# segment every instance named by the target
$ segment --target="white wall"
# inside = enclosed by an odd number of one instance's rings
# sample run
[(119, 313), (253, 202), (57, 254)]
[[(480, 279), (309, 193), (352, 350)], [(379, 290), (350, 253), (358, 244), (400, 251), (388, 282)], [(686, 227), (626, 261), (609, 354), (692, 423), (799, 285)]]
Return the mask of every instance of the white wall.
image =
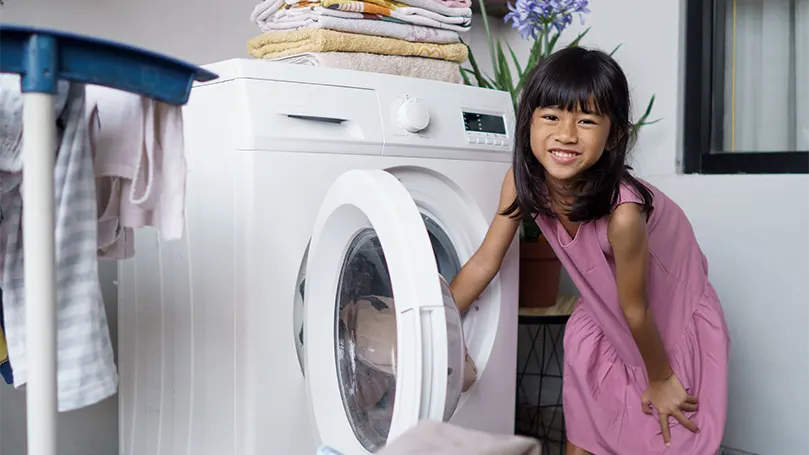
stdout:
[(256, 34), (257, 29), (249, 20), (250, 13), (259, 0), (142, 0), (4, 0), (5, 5), (0, 8), (0, 19), (4, 23), (12, 23), (55, 28), (111, 39), (154, 50), (198, 64), (202, 64), (235, 57), (247, 57), (247, 39)]
[[(634, 159), (640, 174), (669, 195), (684, 208), (694, 226), (700, 243), (709, 260), (710, 277), (722, 300), (733, 342), (730, 371), (730, 404), (725, 440), (727, 446), (762, 455), (809, 453), (809, 302), (809, 176), (739, 175), (707, 176), (678, 174), (681, 151), (683, 80), (683, 1), (610, 0), (589, 2), (592, 13), (586, 16), (586, 26), (593, 26), (583, 44), (609, 51), (623, 42), (615, 57), (626, 71), (632, 87), (636, 111), (643, 111), (651, 94), (657, 95), (653, 116), (664, 118), (660, 123), (643, 130), (635, 151)], [(520, 55), (527, 55), (527, 44), (506, 26), (500, 28), (501, 36), (507, 39)], [(569, 31), (568, 41), (582, 27)], [(485, 51), (475, 55), (484, 61)]]
[[(162, 52), (198, 64), (202, 64), (235, 57), (247, 57), (245, 40), (256, 34), (256, 28), (248, 19), (253, 6), (259, 0), (232, 0), (225, 2), (218, 0), (58, 0), (6, 0), (0, 10), (0, 21), (5, 24), (22, 24), (54, 28), (116, 40)], [(60, 455), (112, 455), (118, 453), (118, 399), (114, 396), (94, 406), (60, 415), (59, 422), (58, 448)], [(25, 451), (25, 393), (0, 383), (0, 455), (23, 455)], [(98, 264), (113, 343), (117, 349), (117, 292), (113, 282), (116, 276), (116, 263), (103, 261)]]

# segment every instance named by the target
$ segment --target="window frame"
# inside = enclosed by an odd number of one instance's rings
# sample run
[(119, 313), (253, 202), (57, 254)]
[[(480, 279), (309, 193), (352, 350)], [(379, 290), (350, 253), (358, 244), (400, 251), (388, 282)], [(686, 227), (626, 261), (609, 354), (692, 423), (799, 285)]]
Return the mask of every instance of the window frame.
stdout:
[[(720, 152), (719, 141), (723, 125), (724, 89), (714, 90), (717, 82), (724, 80), (724, 57), (724, 39), (716, 40), (716, 36), (724, 36), (726, 17), (724, 9), (727, 3), (723, 0), (686, 0), (685, 79), (683, 146), (683, 172), (690, 174), (809, 174), (809, 151), (751, 152)], [(716, 137), (712, 138), (712, 131), (717, 131)]]

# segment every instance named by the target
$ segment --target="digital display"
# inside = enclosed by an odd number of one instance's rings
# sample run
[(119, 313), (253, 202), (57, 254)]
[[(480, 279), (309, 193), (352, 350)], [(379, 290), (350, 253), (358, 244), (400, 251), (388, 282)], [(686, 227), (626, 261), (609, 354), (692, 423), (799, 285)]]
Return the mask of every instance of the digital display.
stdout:
[(506, 134), (506, 128), (504, 118), (500, 116), (467, 112), (463, 112), (464, 122), (466, 131), (471, 132), (487, 133), (502, 134)]

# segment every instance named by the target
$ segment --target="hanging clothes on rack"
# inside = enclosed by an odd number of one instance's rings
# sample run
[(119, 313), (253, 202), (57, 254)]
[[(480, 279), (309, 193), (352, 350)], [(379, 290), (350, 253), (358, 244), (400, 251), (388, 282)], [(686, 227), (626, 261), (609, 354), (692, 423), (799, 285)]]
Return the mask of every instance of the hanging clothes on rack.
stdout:
[(91, 146), (93, 150), (98, 202), (98, 257), (124, 260), (135, 255), (133, 229), (148, 226), (156, 227), (166, 241), (181, 239), (184, 230), (186, 166), (181, 108), (130, 93), (99, 86), (87, 87), (86, 112)]
[[(118, 380), (98, 277), (96, 254), (97, 238), (96, 198), (92, 159), (84, 113), (85, 102), (84, 85), (60, 81), (55, 101), (57, 132), (56, 162), (54, 171), (55, 209), (58, 405), (59, 411), (67, 411), (91, 405), (114, 394), (117, 389)], [(3, 291), (4, 325), (9, 359), (14, 368), (14, 386), (19, 387), (27, 382), (27, 357), (25, 299), (24, 255), (22, 237), (22, 195), (25, 190), (20, 169), (22, 118), (22, 104), (18, 75), (4, 75), (0, 91), (0, 104), (3, 109), (1, 163), (7, 167), (0, 169), (0, 285)]]

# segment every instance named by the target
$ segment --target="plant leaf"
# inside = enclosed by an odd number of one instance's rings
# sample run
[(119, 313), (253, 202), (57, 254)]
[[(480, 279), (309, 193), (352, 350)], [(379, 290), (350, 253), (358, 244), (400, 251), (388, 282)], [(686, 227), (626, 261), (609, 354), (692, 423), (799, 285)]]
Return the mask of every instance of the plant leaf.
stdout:
[(479, 87), (487, 88), (491, 88), (491, 86), (485, 79), (482, 73), (471, 49), (462, 39), (461, 43), (467, 47), (468, 51), (468, 57), (470, 65), (474, 76), (477, 81)]
[(578, 47), (580, 42), (585, 35), (590, 31), (590, 27), (588, 27), (588, 28), (577, 36), (568, 46), (569, 47)]
[(650, 100), (645, 111), (639, 120), (634, 125), (636, 129), (640, 129), (641, 127), (653, 124), (658, 122), (662, 119), (659, 118), (652, 121), (647, 121), (647, 120), (651, 113), (655, 100), (655, 94), (650, 99)]
[(485, 0), (478, 0), (480, 11), (481, 17), (483, 22), (487, 37), (488, 44), (490, 52), (490, 56), (492, 61), (492, 67), (494, 71), (497, 71), (497, 66), (494, 47), (494, 42), (489, 24), (488, 18), (488, 14), (486, 9)]
[(502, 44), (500, 40), (497, 41), (497, 58), (499, 69), (497, 76), (497, 79), (501, 90), (507, 91), (513, 98), (514, 92), (513, 80), (511, 74)]
[(520, 76), (517, 86), (515, 89), (515, 93), (518, 94), (521, 92), (524, 86), (527, 81), (529, 75), (533, 69), (536, 65), (539, 59), (539, 54), (541, 47), (539, 38), (535, 43), (530, 52), (528, 61), (525, 68), (526, 72)]
[(461, 68), (461, 73), (465, 81), (466, 81), (469, 76), (475, 77), (475, 83), (470, 83), (466, 85), (475, 85), (482, 88), (486, 88), (491, 89), (491, 84), (485, 79), (481, 75), (481, 79), (477, 79), (475, 72), (471, 69), (467, 68)]
[(613, 49), (613, 51), (609, 53), (609, 56), (613, 56), (618, 50), (618, 49), (622, 47), (623, 43), (622, 43), (618, 45)]
[(541, 40), (537, 39), (532, 48), (529, 55), (529, 59), (527, 64), (526, 69), (535, 67), (538, 61), (541, 50)]
[(552, 53), (555, 46), (557, 42), (561, 35), (562, 34), (557, 32), (549, 41), (548, 45), (548, 49), (547, 49), (549, 53)]
[(516, 70), (517, 72), (517, 77), (521, 79), (523, 75), (523, 69), (522, 69), (520, 64), (513, 49), (507, 41), (506, 40), (506, 44), (509, 51)]
[(491, 77), (487, 75), (483, 75), (486, 82), (491, 86), (487, 88), (496, 89), (500, 89), (497, 82)]
[(465, 85), (469, 86), (473, 86), (474, 85), (469, 78), (468, 74), (466, 73), (470, 73), (474, 74), (469, 70), (465, 68), (460, 68), (460, 74), (463, 80), (464, 84)]
[(639, 123), (644, 122), (649, 116), (654, 105), (655, 99), (655, 95), (653, 95), (650, 99), (644, 112), (639, 120)]

